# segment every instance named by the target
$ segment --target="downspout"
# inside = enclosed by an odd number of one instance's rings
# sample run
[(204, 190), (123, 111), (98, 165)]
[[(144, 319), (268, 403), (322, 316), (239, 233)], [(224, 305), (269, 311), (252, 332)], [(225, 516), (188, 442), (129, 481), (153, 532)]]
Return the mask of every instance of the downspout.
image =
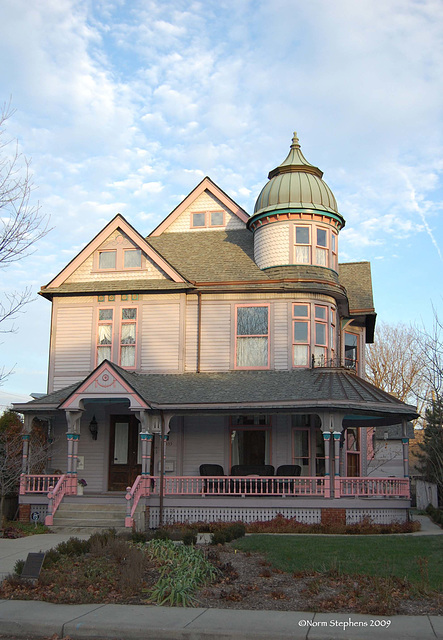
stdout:
[(160, 447), (160, 481), (159, 504), (159, 527), (161, 528), (163, 525), (163, 514), (164, 492), (164, 446), (165, 442), (164, 440), (165, 424), (164, 415), (163, 411), (160, 412), (161, 418), (161, 424)]
[(201, 320), (202, 316), (202, 298), (201, 291), (198, 291), (197, 294), (198, 307), (197, 312), (197, 364), (196, 369), (197, 373), (200, 373), (201, 363), (201, 342), (202, 324)]

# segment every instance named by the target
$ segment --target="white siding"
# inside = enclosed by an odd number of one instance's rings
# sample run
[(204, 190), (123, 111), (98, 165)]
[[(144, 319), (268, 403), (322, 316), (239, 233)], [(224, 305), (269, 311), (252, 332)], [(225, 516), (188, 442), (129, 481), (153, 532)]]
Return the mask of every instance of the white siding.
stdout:
[(184, 419), (183, 456), (183, 475), (199, 476), (199, 466), (206, 463), (223, 465), (226, 476), (228, 473), (228, 467), (229, 461), (225, 459), (225, 436), (226, 432), (225, 425), (226, 418), (222, 416), (215, 416), (213, 417), (197, 415)]
[(185, 323), (186, 327), (185, 340), (185, 371), (196, 371), (197, 361), (197, 318), (198, 312), (197, 297), (193, 300), (187, 300), (186, 309), (186, 316)]
[(143, 304), (142, 319), (141, 371), (153, 372), (179, 372), (181, 363), (180, 350), (180, 300), (168, 302), (154, 301), (149, 304)]
[(56, 321), (56, 333), (54, 347), (54, 377), (63, 376), (68, 376), (74, 372), (83, 372), (87, 373), (91, 370), (92, 352), (93, 344), (92, 344), (93, 310), (92, 306), (86, 307), (66, 307), (58, 309)]
[(202, 306), (201, 349), (201, 371), (229, 371), (231, 362), (231, 305), (218, 302), (204, 302)]

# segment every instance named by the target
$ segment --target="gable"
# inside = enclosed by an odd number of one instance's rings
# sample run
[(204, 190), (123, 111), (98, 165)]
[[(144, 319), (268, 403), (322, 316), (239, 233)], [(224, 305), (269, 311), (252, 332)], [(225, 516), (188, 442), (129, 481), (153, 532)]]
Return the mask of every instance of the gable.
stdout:
[(150, 237), (158, 236), (164, 233), (198, 232), (220, 230), (229, 231), (239, 229), (244, 229), (249, 218), (248, 214), (207, 177), (206, 177), (150, 235)]
[[(184, 278), (161, 256), (154, 249), (119, 213), (90, 243), (54, 278), (46, 286), (42, 287), (42, 293), (48, 292), (66, 283), (99, 281), (106, 280), (110, 282), (127, 278), (131, 280), (150, 279), (160, 280), (166, 279), (176, 283), (181, 283), (185, 282)], [(127, 250), (133, 253), (139, 252), (141, 262), (134, 265), (134, 255), (127, 261), (126, 254)], [(101, 253), (108, 253), (108, 261), (100, 257)]]

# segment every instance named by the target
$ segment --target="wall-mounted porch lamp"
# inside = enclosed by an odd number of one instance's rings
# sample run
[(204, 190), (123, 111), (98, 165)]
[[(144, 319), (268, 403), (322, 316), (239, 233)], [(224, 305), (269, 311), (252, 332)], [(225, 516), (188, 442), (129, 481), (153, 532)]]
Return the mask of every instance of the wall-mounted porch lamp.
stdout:
[(91, 434), (91, 436), (93, 440), (97, 440), (98, 434), (98, 424), (94, 415), (92, 419), (89, 424), (89, 430)]

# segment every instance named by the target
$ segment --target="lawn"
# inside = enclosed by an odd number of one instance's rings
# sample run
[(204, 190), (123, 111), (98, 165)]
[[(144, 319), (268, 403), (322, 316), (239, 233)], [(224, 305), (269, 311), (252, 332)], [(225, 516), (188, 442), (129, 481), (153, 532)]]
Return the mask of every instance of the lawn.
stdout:
[(419, 536), (415, 537), (386, 535), (382, 536), (310, 536), (298, 535), (290, 536), (284, 535), (252, 535), (235, 542), (235, 546), (243, 551), (259, 552), (264, 555), (274, 568), (288, 572), (296, 573), (317, 571), (323, 573), (333, 569), (344, 575), (352, 575), (361, 574), (380, 577), (395, 576), (406, 579), (417, 586), (442, 591), (443, 583), (443, 536)]

